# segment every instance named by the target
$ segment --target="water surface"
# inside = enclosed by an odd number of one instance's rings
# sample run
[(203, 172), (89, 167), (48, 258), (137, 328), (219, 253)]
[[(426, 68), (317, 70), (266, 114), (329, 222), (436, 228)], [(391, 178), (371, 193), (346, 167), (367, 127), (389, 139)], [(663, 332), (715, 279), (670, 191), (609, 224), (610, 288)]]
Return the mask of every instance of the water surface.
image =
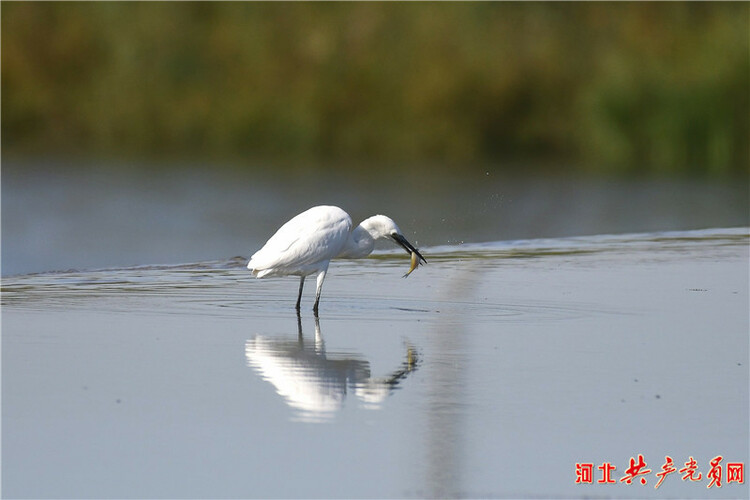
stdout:
[[(493, 497), (746, 498), (748, 484), (707, 489), (708, 461), (721, 454), (726, 462), (748, 462), (748, 228), (736, 228), (423, 247), (428, 264), (402, 280), (409, 259), (400, 252), (381, 251), (368, 260), (333, 262), (324, 288), (319, 320), (311, 312), (313, 287), (307, 289), (300, 318), (294, 313), (297, 279), (254, 280), (240, 258), (173, 266), (150, 266), (23, 275), (2, 279), (3, 495), (7, 497), (136, 498), (324, 497), (329, 498)], [(673, 474), (654, 490), (666, 454), (680, 465), (693, 456), (705, 480), (689, 484)], [(615, 464), (614, 484), (590, 484), (576, 484), (575, 463)], [(642, 454), (652, 471), (645, 485), (620, 483), (630, 458)]]
[(505, 176), (471, 170), (458, 174), (410, 175), (408, 171), (390, 177), (375, 169), (357, 178), (347, 174), (327, 175), (317, 172), (262, 175), (228, 173), (215, 167), (168, 169), (139, 165), (137, 169), (103, 165), (88, 169), (76, 165), (4, 162), (2, 184), (2, 276), (37, 272), (157, 264), (190, 263), (254, 253), (285, 221), (313, 205), (338, 205), (348, 212), (356, 222), (381, 212), (393, 218), (410, 241), (420, 247), (509, 240), (704, 229), (714, 227), (747, 227), (750, 223), (748, 181), (712, 181), (705, 179), (611, 179), (591, 177), (531, 176)]

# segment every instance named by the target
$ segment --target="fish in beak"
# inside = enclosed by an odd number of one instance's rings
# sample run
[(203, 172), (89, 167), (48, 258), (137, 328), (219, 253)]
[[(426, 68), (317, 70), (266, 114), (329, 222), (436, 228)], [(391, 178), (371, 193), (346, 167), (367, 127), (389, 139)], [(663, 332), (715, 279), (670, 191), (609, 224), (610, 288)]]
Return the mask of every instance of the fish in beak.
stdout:
[(404, 236), (398, 233), (396, 233), (391, 236), (395, 242), (409, 253), (411, 257), (411, 265), (409, 271), (402, 277), (406, 277), (420, 265), (418, 264), (424, 264), (427, 262), (424, 258), (416, 248), (412, 244), (408, 242)]

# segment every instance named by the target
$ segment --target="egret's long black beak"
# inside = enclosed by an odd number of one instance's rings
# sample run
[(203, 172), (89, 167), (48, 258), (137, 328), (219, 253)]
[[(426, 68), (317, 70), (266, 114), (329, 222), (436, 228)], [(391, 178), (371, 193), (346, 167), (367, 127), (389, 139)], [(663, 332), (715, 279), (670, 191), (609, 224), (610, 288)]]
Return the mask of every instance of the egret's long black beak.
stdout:
[(403, 235), (397, 233), (392, 236), (393, 240), (400, 246), (403, 248), (411, 255), (412, 252), (416, 254), (420, 260), (421, 263), (426, 263), (426, 261), (417, 249), (410, 243), (406, 239)]

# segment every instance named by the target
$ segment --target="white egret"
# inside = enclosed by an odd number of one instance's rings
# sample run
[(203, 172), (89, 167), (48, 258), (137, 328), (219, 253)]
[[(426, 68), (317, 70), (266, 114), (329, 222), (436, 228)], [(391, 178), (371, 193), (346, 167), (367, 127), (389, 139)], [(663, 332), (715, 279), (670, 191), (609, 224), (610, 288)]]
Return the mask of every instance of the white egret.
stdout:
[(352, 218), (343, 210), (334, 206), (316, 206), (296, 216), (281, 226), (262, 248), (252, 256), (247, 266), (257, 278), (285, 276), (300, 276), (300, 285), (296, 308), (299, 312), (305, 277), (317, 273), (317, 283), (316, 296), (313, 310), (317, 316), (322, 286), (332, 258), (364, 258), (373, 251), (375, 241), (379, 239), (390, 239), (403, 248), (412, 256), (412, 270), (420, 264), (427, 262), (416, 248), (409, 243), (393, 220), (383, 215), (376, 215), (365, 220), (357, 226), (353, 228)]

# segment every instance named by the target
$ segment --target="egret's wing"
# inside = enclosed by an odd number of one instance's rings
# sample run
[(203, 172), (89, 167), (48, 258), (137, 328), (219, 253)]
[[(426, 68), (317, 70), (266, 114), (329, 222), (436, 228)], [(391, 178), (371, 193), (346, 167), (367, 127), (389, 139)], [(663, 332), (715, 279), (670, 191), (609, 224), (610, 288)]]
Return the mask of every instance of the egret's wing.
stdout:
[(268, 241), (262, 248), (251, 257), (248, 268), (258, 271), (277, 269), (284, 269), (289, 271), (318, 262), (332, 259), (338, 254), (345, 244), (351, 230), (352, 224), (351, 218), (342, 210), (335, 207), (315, 207), (296, 216), (282, 226)]

